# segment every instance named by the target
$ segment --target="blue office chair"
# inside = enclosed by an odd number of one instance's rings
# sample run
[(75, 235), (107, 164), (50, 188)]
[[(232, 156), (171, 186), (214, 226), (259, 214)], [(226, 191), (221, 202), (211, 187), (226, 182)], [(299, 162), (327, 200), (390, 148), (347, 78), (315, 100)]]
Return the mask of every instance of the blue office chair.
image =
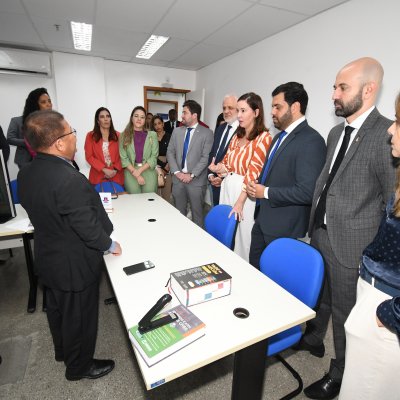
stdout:
[(228, 216), (232, 209), (232, 207), (228, 205), (217, 205), (210, 209), (204, 220), (205, 230), (211, 235), (223, 244), (229, 248), (233, 250), (235, 243), (235, 237), (238, 224), (233, 214), (229, 219)]
[[(316, 249), (305, 243), (291, 238), (281, 238), (273, 241), (263, 252), (260, 259), (260, 268), (263, 273), (309, 307), (314, 308), (317, 302), (322, 286), (324, 275), (324, 265), (322, 257)], [(291, 347), (300, 341), (302, 334), (300, 325), (298, 325), (271, 337), (268, 341), (268, 347), (267, 356), (275, 356), (288, 370), (298, 382), (298, 388), (281, 399), (291, 399), (300, 393), (303, 388), (303, 383), (299, 374), (278, 353)]]
[(20, 203), (18, 195), (18, 190), (17, 181), (16, 179), (11, 181), (10, 180), (10, 185), (12, 197), (14, 204), (18, 204)]
[(95, 189), (98, 193), (102, 192), (106, 192), (114, 194), (118, 193), (125, 192), (125, 188), (117, 183), (110, 181), (105, 181), (95, 185)]

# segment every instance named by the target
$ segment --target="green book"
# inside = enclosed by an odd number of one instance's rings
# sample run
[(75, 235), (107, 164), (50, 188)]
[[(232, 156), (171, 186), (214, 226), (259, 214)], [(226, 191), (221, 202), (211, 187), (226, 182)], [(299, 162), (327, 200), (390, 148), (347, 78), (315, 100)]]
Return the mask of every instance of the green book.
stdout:
[(201, 337), (205, 335), (205, 324), (184, 306), (179, 305), (171, 309), (156, 316), (161, 317), (171, 314), (176, 314), (178, 318), (172, 323), (142, 334), (138, 331), (138, 324), (129, 329), (129, 336), (132, 343), (138, 351), (148, 366), (150, 367), (184, 347)]

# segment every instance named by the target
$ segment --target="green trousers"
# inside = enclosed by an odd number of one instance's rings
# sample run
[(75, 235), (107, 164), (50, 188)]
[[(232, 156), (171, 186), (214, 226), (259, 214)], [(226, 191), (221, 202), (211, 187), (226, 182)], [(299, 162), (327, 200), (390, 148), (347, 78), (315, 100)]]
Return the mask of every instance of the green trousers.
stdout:
[(124, 171), (124, 183), (125, 189), (128, 193), (133, 194), (146, 193), (157, 192), (158, 185), (157, 176), (155, 169), (149, 168), (141, 174), (145, 181), (145, 185), (139, 185), (136, 178), (126, 169)]

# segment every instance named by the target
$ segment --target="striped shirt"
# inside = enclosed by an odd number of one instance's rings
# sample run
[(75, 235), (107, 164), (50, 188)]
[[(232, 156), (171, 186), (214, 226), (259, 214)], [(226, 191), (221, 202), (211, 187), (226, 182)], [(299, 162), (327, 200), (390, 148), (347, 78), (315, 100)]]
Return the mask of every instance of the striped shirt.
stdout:
[(227, 170), (228, 173), (231, 172), (244, 176), (244, 187), (249, 182), (258, 179), (264, 164), (268, 150), (273, 139), (267, 130), (259, 135), (254, 140), (247, 142), (244, 146), (239, 147), (239, 139), (235, 134), (230, 143), (229, 148), (222, 162)]

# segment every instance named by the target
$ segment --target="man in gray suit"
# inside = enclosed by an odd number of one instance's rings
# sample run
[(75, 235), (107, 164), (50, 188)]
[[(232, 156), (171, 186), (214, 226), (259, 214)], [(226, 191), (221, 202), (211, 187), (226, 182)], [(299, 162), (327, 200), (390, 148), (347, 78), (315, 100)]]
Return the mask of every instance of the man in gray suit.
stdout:
[(201, 115), (201, 107), (195, 100), (188, 100), (183, 104), (182, 121), (183, 126), (174, 129), (170, 141), (167, 152), (167, 158), (170, 166), (170, 170), (173, 175), (173, 183), (172, 194), (174, 198), (176, 207), (182, 214), (186, 215), (187, 211), (187, 203), (190, 202), (193, 222), (202, 227), (203, 225), (203, 208), (205, 192), (206, 192), (208, 158), (213, 142), (213, 135), (211, 130), (200, 125), (199, 122)]
[(249, 261), (252, 265), (259, 269), (259, 262), (261, 254), (268, 244), (279, 237), (303, 238), (307, 231), (312, 199), (316, 181), (324, 164), (326, 156), (326, 148), (325, 141), (319, 133), (308, 125), (305, 115), (308, 102), (308, 95), (302, 84), (295, 82), (288, 82), (277, 87), (272, 93), (272, 115), (274, 126), (282, 131), (275, 136), (269, 150), (260, 178), (255, 182), (249, 182), (246, 189), (249, 196), (260, 199), (259, 210), (252, 232)]
[(312, 244), (322, 253), (325, 262), (326, 276), (323, 292), (316, 318), (308, 323), (304, 337), (297, 347), (302, 350), (309, 350), (314, 356), (322, 357), (325, 351), (323, 341), (330, 316), (332, 316), (333, 334), (336, 358), (331, 360), (329, 373), (305, 389), (306, 396), (313, 399), (332, 399), (339, 393), (345, 362), (345, 337), (344, 324), (356, 300), (356, 285), (358, 277), (358, 266), (363, 249), (371, 242), (377, 231), (386, 203), (393, 189), (395, 174), (387, 130), (392, 122), (380, 114), (374, 105), (380, 88), (383, 76), (383, 67), (373, 58), (362, 58), (348, 64), (338, 72), (334, 86), (333, 97), (336, 115), (346, 118), (344, 122), (334, 127), (329, 134), (327, 142), (327, 160), (317, 181), (313, 199), (309, 229)]

